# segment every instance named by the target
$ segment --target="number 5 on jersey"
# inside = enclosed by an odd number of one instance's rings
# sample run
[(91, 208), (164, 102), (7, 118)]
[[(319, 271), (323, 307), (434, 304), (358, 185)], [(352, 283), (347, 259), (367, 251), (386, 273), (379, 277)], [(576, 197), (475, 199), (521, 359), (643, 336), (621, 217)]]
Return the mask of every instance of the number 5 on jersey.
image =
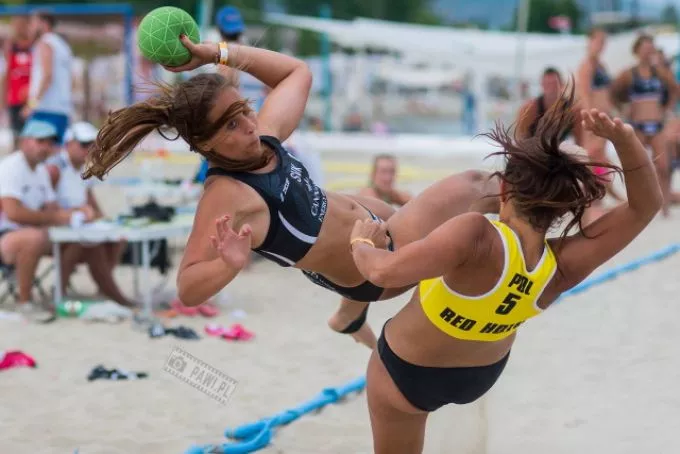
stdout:
[(513, 310), (521, 296), (513, 293), (509, 293), (504, 299), (502, 303), (498, 307), (495, 312), (496, 314), (505, 315), (509, 314)]

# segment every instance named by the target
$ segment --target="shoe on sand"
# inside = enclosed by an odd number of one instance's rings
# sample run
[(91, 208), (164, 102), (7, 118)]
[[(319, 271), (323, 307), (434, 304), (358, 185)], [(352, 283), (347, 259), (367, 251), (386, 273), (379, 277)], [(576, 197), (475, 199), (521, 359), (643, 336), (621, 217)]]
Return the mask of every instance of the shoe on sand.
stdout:
[(42, 306), (32, 302), (18, 303), (18, 311), (26, 320), (37, 323), (49, 323), (56, 320), (56, 313)]
[(105, 379), (118, 381), (119, 380), (133, 380), (147, 378), (148, 374), (144, 372), (133, 372), (122, 369), (107, 369), (100, 364), (91, 371), (88, 377), (88, 381), (93, 381), (99, 379)]

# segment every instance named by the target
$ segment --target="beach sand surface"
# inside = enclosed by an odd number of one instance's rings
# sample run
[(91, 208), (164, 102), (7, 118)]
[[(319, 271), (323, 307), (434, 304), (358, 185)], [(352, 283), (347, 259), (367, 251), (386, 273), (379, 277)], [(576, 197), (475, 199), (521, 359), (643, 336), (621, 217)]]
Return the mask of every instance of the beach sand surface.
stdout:
[[(339, 301), (335, 295), (312, 284), (299, 272), (258, 261), (231, 284), (222, 300), (222, 315), (215, 319), (181, 317), (165, 321), (169, 326), (186, 325), (201, 333), (202, 340), (190, 341), (167, 337), (152, 340), (147, 333), (134, 330), (129, 322), (117, 325), (95, 324), (63, 319), (45, 326), (0, 319), (0, 349), (20, 349), (37, 359), (38, 369), (19, 368), (0, 372), (0, 452), (16, 454), (66, 454), (104, 454), (181, 453), (194, 443), (222, 443), (225, 429), (279, 413), (315, 397), (323, 388), (340, 386), (363, 375), (370, 352), (347, 337), (332, 332), (325, 323)], [(590, 454), (678, 454), (680, 438), (675, 435), (680, 419), (680, 361), (678, 357), (680, 305), (680, 253), (660, 263), (649, 265), (573, 297), (568, 297), (522, 327), (504, 375), (489, 394), (477, 402), (463, 407), (449, 406), (430, 416), (425, 452), (429, 454)], [(320, 453), (361, 454), (373, 452), (365, 394), (358, 394), (279, 429), (265, 453), (316, 454)], [(220, 403), (162, 370), (173, 347), (179, 347), (239, 382), (226, 404)], [(680, 210), (674, 210), (671, 221), (659, 218), (625, 250), (598, 271), (632, 260), (679, 241)], [(401, 165), (433, 174), (479, 166), (478, 160), (405, 156)], [(257, 335), (252, 341), (237, 343), (203, 335), (207, 321), (224, 324), (241, 323)], [(136, 381), (86, 381), (91, 369), (99, 365), (149, 373), (149, 378)], [(376, 332), (407, 300), (410, 294), (372, 305), (368, 318)], [(124, 207), (124, 195), (105, 186), (96, 189), (110, 215)], [(115, 275), (126, 294), (132, 291), (132, 272), (122, 266)], [(324, 161), (370, 163), (370, 159), (338, 154), (324, 157)], [(79, 270), (73, 284), (85, 292), (93, 289), (85, 270)], [(415, 193), (430, 182), (426, 178), (404, 186)], [(125, 163), (114, 175), (134, 174), (134, 165)], [(329, 172), (329, 183), (357, 175)], [(172, 291), (179, 257), (175, 257), (169, 280)], [(246, 319), (233, 317), (234, 310), (246, 311)], [(180, 177), (194, 170), (185, 168), (175, 170)]]

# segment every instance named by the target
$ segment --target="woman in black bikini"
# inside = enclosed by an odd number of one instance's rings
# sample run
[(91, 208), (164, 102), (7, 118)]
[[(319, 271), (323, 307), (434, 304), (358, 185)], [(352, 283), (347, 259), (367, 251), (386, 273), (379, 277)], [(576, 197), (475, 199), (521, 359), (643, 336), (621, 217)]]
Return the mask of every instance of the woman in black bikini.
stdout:
[(180, 301), (189, 306), (200, 305), (227, 285), (239, 274), (252, 250), (281, 266), (298, 268), (312, 281), (348, 299), (328, 322), (334, 330), (350, 334), (370, 347), (375, 346), (375, 337), (365, 321), (369, 302), (391, 298), (410, 288), (384, 289), (366, 280), (357, 270), (347, 246), (352, 228), (356, 220), (371, 219), (386, 221), (391, 239), (382, 247), (397, 248), (422, 238), (448, 219), (467, 211), (498, 212), (498, 197), (485, 198), (499, 193), (498, 181), (481, 172), (470, 171), (448, 177), (431, 186), (397, 212), (384, 202), (371, 198), (345, 195), (322, 190), (309, 177), (306, 168), (280, 146), (297, 127), (304, 111), (312, 81), (311, 74), (304, 62), (283, 54), (236, 44), (193, 44), (186, 38), (181, 39), (192, 55), (192, 60), (184, 66), (166, 69), (177, 72), (217, 63), (245, 70), (272, 89), (257, 116), (228, 80), (218, 74), (201, 74), (173, 88), (165, 87), (157, 97), (111, 113), (91, 151), (84, 177), (102, 177), (130, 153), (146, 135), (157, 129), (172, 128), (196, 151), (208, 159), (210, 167), (177, 278)]
[(636, 40), (632, 49), (639, 61), (637, 65), (622, 72), (614, 82), (612, 87), (613, 99), (621, 111), (621, 103), (630, 102), (630, 122), (634, 128), (638, 137), (643, 144), (651, 147), (653, 151), (655, 164), (664, 196), (663, 215), (668, 217), (670, 198), (670, 157), (667, 153), (666, 138), (663, 132), (664, 126), (668, 112), (675, 104), (677, 85), (672, 75), (665, 65), (654, 65), (656, 54), (653, 38), (648, 35), (640, 35)]

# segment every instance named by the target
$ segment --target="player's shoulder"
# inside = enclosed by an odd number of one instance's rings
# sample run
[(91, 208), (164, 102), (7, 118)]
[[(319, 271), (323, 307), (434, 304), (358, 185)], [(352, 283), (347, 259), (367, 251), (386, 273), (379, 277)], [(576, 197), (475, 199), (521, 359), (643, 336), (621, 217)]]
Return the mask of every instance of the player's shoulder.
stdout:
[(365, 187), (361, 189), (360, 189), (358, 193), (359, 196), (364, 196), (369, 197), (378, 198), (378, 194), (376, 192), (372, 187)]

